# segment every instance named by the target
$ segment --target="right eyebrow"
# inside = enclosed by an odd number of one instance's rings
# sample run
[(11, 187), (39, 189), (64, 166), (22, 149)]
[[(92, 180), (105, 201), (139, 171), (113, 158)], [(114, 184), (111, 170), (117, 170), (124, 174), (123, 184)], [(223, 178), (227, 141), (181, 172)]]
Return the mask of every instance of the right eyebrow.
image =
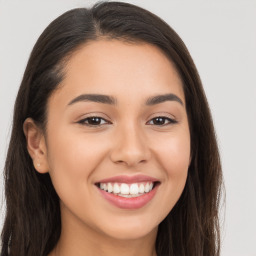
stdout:
[(111, 96), (99, 94), (83, 94), (81, 95), (80, 95), (69, 102), (68, 105), (71, 105), (77, 102), (84, 101), (89, 101), (101, 103), (105, 104), (116, 105), (117, 103), (115, 98)]

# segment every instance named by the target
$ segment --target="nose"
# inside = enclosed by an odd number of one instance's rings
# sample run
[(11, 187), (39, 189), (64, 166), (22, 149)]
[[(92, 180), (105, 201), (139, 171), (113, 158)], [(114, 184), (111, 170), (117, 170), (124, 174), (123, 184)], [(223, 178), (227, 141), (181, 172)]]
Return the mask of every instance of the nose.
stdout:
[(134, 167), (139, 164), (147, 162), (151, 158), (151, 154), (145, 134), (137, 126), (137, 128), (132, 125), (127, 126), (129, 127), (122, 128), (116, 133), (113, 142), (113, 146), (110, 157), (113, 162), (123, 164), (129, 167)]

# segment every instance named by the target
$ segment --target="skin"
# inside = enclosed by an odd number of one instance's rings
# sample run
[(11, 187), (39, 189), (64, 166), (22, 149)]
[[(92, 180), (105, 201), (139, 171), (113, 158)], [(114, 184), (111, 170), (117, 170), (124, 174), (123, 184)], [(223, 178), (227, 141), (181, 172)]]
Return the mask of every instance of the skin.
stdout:
[[(34, 123), (32, 119), (27, 119), (24, 124), (24, 132), (27, 138), (28, 150), (34, 162), (35, 167), (39, 173), (49, 172), (54, 186), (60, 198), (62, 229), (61, 237), (56, 247), (50, 256), (84, 255), (125, 256), (144, 255), (142, 256), (156, 255), (155, 248), (155, 242), (159, 223), (167, 216), (179, 198), (185, 186), (190, 159), (190, 136), (183, 89), (181, 80), (172, 63), (157, 47), (144, 43), (127, 43), (116, 40), (107, 40), (104, 39), (88, 43), (73, 54), (66, 67), (66, 75), (59, 88), (50, 97), (48, 103), (48, 113), (47, 134), (43, 133)], [(111, 204), (102, 197), (95, 185), (97, 181), (119, 175), (125, 175), (132, 176), (137, 174), (149, 175), (159, 180), (160, 185), (153, 199), (147, 204), (141, 208), (133, 210), (121, 209)], [(68, 105), (72, 100), (82, 94), (96, 94), (108, 95), (116, 98), (117, 104), (113, 105), (94, 102), (81, 101)], [(146, 100), (151, 96), (173, 93), (182, 100), (183, 104), (173, 100), (150, 106), (145, 105)], [(97, 116), (102, 118), (100, 125), (92, 127), (78, 122), (90, 116)], [(170, 123), (166, 118), (161, 126), (153, 121), (159, 116), (163, 116), (173, 119), (177, 123)]]

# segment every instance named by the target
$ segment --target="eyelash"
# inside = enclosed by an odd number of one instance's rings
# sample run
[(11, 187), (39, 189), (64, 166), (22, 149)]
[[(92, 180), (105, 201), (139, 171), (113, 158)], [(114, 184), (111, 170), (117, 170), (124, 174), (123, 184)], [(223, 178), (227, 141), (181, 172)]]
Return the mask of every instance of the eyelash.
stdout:
[[(94, 127), (96, 128), (102, 125), (104, 125), (108, 123), (111, 123), (109, 122), (103, 118), (98, 116), (90, 116), (92, 117), (88, 117), (77, 122), (82, 125), (84, 125), (90, 127)], [(166, 120), (170, 123), (158, 125), (156, 126), (165, 126), (175, 124), (177, 123), (177, 121), (168, 117), (164, 116), (158, 116), (153, 118), (149, 121), (155, 120), (159, 118), (164, 119), (166, 122)], [(89, 120), (93, 120), (94, 119), (98, 119), (103, 120), (107, 123), (103, 124), (93, 124), (85, 123)]]

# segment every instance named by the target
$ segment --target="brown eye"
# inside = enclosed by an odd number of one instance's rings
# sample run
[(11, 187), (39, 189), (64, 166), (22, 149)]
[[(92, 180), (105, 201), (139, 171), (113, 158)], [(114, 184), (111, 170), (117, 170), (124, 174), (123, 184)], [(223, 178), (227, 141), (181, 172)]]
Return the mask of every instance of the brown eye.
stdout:
[(150, 120), (150, 123), (154, 125), (161, 126), (172, 124), (178, 123), (177, 122), (177, 121), (173, 119), (167, 117), (161, 116), (160, 116), (155, 118), (154, 118)]
[(106, 121), (106, 120), (100, 117), (95, 116), (93, 117), (88, 117), (79, 121), (78, 123), (79, 123), (83, 125), (94, 126), (98, 126), (103, 125), (109, 122)]

